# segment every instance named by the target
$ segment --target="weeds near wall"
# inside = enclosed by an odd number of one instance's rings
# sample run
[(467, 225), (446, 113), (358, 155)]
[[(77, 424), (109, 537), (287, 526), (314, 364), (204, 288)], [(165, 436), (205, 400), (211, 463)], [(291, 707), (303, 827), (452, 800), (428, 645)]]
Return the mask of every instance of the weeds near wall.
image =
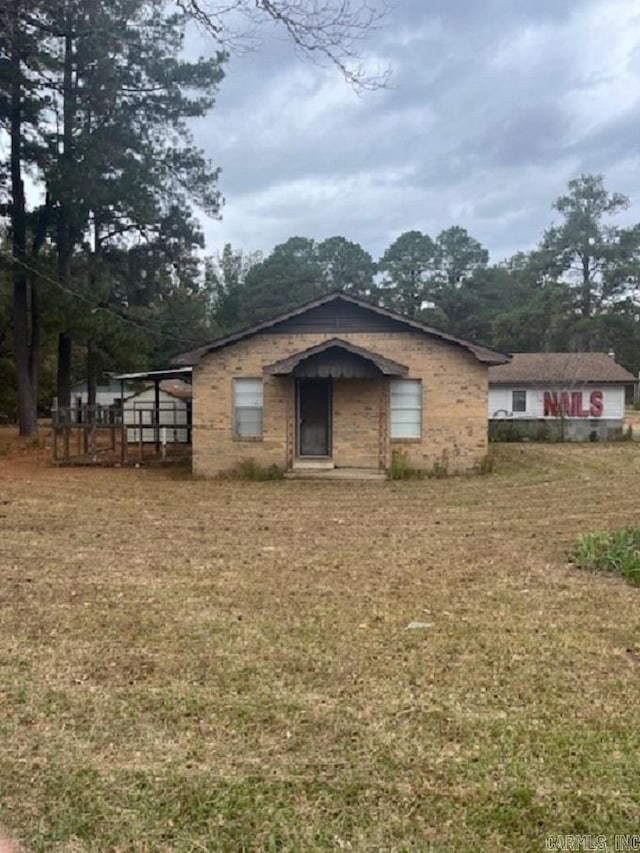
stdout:
[(446, 478), (449, 475), (447, 459), (443, 457), (442, 459), (435, 462), (432, 467), (425, 472), (425, 476), (429, 478), (440, 479)]
[(483, 458), (479, 464), (477, 469), (479, 474), (483, 475), (487, 475), (493, 473), (495, 466), (495, 457), (491, 449)]
[(489, 434), (489, 440), (494, 443), (505, 442), (511, 443), (516, 442), (560, 442), (564, 440), (564, 428), (562, 428), (560, 434), (556, 436), (552, 435), (548, 425), (545, 421), (538, 422), (534, 428), (531, 424), (520, 424), (514, 421), (505, 421), (501, 422), (494, 422), (491, 426)]
[(409, 464), (405, 455), (397, 450), (392, 453), (392, 459), (388, 474), (390, 480), (407, 480), (434, 479), (441, 479), (448, 476), (448, 465), (446, 457), (436, 461), (430, 469), (421, 469), (414, 467)]
[(605, 531), (582, 536), (575, 544), (569, 554), (569, 560), (577, 566), (588, 570), (608, 572), (622, 575), (633, 584), (640, 585), (640, 528), (627, 527), (620, 530), (611, 532)]
[(515, 423), (511, 421), (504, 421), (494, 426), (490, 433), (489, 438), (491, 442), (523, 442), (528, 438), (523, 430)]
[(253, 482), (280, 480), (284, 478), (284, 470), (275, 464), (267, 466), (262, 465), (251, 458), (240, 462), (232, 468), (219, 475), (219, 479), (228, 480), (234, 480), (255, 481)]

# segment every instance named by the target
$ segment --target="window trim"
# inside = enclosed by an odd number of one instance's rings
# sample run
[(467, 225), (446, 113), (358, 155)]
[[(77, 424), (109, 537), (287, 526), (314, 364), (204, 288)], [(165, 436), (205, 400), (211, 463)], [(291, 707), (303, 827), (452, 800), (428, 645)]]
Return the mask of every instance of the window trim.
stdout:
[[(389, 385), (389, 439), (393, 442), (418, 442), (422, 440), (423, 434), (424, 393), (424, 387), (422, 379), (406, 378), (408, 379), (391, 379)], [(417, 426), (417, 434), (413, 436), (393, 436), (393, 417), (394, 411), (410, 411), (418, 413)], [(393, 386), (400, 383), (410, 383), (419, 387), (418, 407), (393, 407), (392, 403), (393, 395)]]
[[(262, 376), (238, 376), (232, 378), (232, 399), (231, 426), (233, 439), (237, 441), (250, 442), (256, 442), (263, 441), (264, 433), (264, 380)], [(251, 435), (242, 435), (238, 432), (237, 425), (237, 404), (236, 391), (238, 384), (244, 381), (252, 381), (260, 384), (261, 392), (261, 407), (244, 407), (260, 412), (260, 430), (259, 434)]]

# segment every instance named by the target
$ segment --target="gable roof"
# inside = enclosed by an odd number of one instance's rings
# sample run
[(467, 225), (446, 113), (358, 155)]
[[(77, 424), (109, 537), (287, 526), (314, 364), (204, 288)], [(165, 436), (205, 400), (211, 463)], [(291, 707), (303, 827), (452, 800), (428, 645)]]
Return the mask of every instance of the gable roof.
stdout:
[(177, 379), (175, 380), (165, 380), (160, 383), (160, 390), (180, 400), (192, 400), (193, 392), (191, 384)]
[(174, 357), (173, 363), (179, 365), (196, 365), (202, 357), (210, 353), (259, 333), (271, 330), (280, 324), (331, 303), (343, 303), (356, 306), (378, 316), (383, 317), (402, 325), (408, 331), (416, 331), (451, 345), (457, 346), (468, 351), (479, 361), (486, 364), (501, 364), (508, 361), (508, 356), (449, 334), (415, 320), (355, 297), (339, 292), (333, 292), (275, 317), (213, 341), (201, 347)]
[(489, 385), (528, 385), (544, 383), (578, 383), (587, 384), (600, 383), (627, 384), (635, 381), (635, 377), (615, 361), (614, 357), (602, 352), (583, 352), (579, 353), (514, 353), (509, 363), (489, 367)]
[(338, 338), (333, 338), (316, 346), (310, 347), (291, 356), (280, 360), (263, 368), (264, 373), (275, 375), (288, 375), (301, 363), (312, 357), (328, 351), (337, 349), (364, 360), (375, 366), (381, 374), (391, 376), (405, 376), (408, 372), (408, 367), (392, 360), (383, 357), (367, 349), (349, 343)]

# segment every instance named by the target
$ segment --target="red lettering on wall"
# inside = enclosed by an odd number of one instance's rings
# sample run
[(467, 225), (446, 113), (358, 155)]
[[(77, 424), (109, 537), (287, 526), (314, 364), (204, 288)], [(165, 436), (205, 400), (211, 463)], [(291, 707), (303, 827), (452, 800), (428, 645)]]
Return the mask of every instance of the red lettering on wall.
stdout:
[(589, 399), (589, 407), (585, 408), (583, 391), (568, 392), (544, 391), (543, 402), (544, 417), (601, 417), (604, 409), (603, 391), (597, 390), (591, 392)]
[(574, 414), (572, 406), (572, 401), (571, 396), (568, 391), (562, 391), (560, 395), (560, 414), (564, 416), (569, 416), (570, 418)]
[(583, 391), (572, 392), (572, 402), (573, 416), (578, 417), (588, 417), (590, 414), (590, 410), (583, 408)]
[(559, 410), (557, 392), (545, 391), (543, 399), (544, 405), (544, 417), (557, 417), (559, 414)]
[(603, 412), (603, 391), (593, 391), (590, 395), (590, 413), (591, 417), (601, 417)]

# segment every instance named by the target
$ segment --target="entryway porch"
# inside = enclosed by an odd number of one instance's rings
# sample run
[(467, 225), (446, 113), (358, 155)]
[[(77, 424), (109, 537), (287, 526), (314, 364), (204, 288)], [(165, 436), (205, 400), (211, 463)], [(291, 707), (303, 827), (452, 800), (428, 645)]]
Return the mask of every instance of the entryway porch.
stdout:
[(307, 349), (264, 368), (265, 374), (289, 379), (291, 398), (288, 433), (287, 475), (291, 478), (351, 479), (355, 478), (384, 479), (389, 463), (388, 412), (389, 378), (406, 376), (408, 368), (372, 352), (334, 337), (320, 345)]

